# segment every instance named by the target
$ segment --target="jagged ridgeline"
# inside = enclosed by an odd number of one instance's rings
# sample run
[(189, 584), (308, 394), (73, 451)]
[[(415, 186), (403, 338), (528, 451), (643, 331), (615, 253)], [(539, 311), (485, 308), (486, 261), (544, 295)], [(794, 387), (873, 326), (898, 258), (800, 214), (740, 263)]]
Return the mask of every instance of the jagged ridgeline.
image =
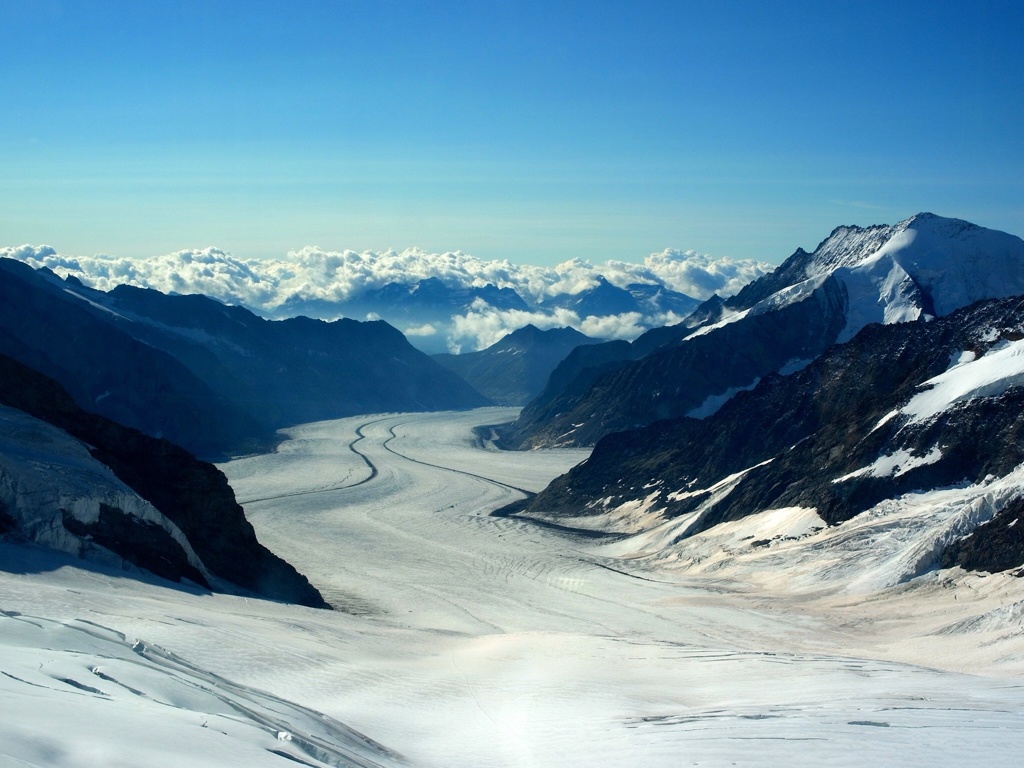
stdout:
[(456, 375), (409, 345), (404, 336), (385, 322), (323, 321), (301, 317), (277, 321), (264, 320), (243, 308), (227, 306), (204, 296), (167, 295), (153, 290), (123, 286), (104, 292), (87, 288), (74, 278), (63, 280), (45, 269), (37, 271), (20, 262), (0, 258), (0, 351), (57, 380), (80, 406), (151, 435), (167, 438), (206, 459), (264, 449), (272, 443), (276, 429), (294, 424), (371, 412), (463, 409), (491, 403)]

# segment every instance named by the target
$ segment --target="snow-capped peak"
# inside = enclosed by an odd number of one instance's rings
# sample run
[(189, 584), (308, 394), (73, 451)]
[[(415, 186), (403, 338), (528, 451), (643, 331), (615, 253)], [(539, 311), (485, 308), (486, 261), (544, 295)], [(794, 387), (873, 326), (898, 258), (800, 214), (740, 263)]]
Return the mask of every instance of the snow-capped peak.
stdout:
[(833, 273), (844, 285), (848, 296), (847, 323), (838, 341), (846, 341), (870, 322), (892, 323), (918, 319), (924, 316), (943, 316), (957, 309), (987, 298), (1001, 298), (1024, 293), (1024, 240), (1009, 234), (980, 227), (964, 221), (922, 213), (892, 228), (888, 239), (874, 252), (853, 267), (841, 267)]

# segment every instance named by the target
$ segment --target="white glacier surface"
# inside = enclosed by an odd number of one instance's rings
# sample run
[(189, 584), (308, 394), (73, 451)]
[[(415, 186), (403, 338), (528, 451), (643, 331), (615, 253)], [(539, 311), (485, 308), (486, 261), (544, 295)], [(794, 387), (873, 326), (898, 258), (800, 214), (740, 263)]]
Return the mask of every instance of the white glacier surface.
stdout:
[[(862, 522), (861, 532), (822, 528), (812, 509), (776, 510), (708, 532), (703, 540), (705, 562), (729, 549), (719, 568), (687, 569), (630, 555), (636, 541), (573, 534), (489, 512), (534, 490), (585, 457), (581, 450), (505, 454), (476, 443), (471, 427), (511, 419), (514, 409), (491, 409), (467, 413), (378, 415), (296, 427), (276, 453), (223, 464), (262, 541), (306, 573), (338, 610), (323, 611), (143, 582), (42, 549), (0, 543), (0, 764), (15, 766), (263, 766), (314, 765), (497, 766), (624, 766), (1017, 765), (1024, 746), (1024, 588), (1013, 578), (937, 571), (896, 586), (843, 590), (842, 568), (852, 575), (881, 544), (903, 552), (898, 524), (955, 503), (966, 490), (912, 499)], [(823, 537), (844, 535), (857, 543), (839, 554), (824, 581), (815, 576), (829, 555)], [(773, 541), (751, 549), (751, 536)], [(1003, 492), (997, 482), (978, 494)]]

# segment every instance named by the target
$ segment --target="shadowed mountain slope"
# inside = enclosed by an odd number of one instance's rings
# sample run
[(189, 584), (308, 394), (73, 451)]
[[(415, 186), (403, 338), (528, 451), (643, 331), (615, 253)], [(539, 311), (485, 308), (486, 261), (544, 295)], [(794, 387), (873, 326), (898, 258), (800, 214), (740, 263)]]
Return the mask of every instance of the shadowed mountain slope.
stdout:
[(152, 435), (166, 437), (200, 455), (214, 458), (269, 446), (276, 429), (298, 423), (376, 411), (461, 409), (490, 403), (458, 377), (410, 346), (400, 332), (383, 322), (361, 323), (349, 320), (327, 322), (300, 317), (282, 321), (267, 321), (240, 307), (228, 307), (206, 297), (165, 295), (156, 291), (123, 286), (106, 293), (86, 288), (73, 278), (62, 280), (45, 270), (35, 271), (20, 262), (0, 259), (0, 350), (62, 383), (79, 405)]
[(182, 448), (80, 409), (56, 382), (5, 356), (0, 356), (0, 404), (7, 407), (0, 416), (0, 525), (6, 534), (109, 564), (128, 563), (173, 581), (187, 580), (205, 587), (225, 588), (225, 583), (263, 597), (315, 607), (327, 607), (319, 593), (296, 570), (261, 545), (222, 473), (215, 466), (198, 460)]
[[(921, 568), (943, 562), (992, 571), (1024, 565), (1024, 550), (1011, 522), (1020, 514), (1021, 485), (1010, 483), (999, 494), (985, 490), (1024, 467), (1024, 300), (1013, 298), (979, 303), (934, 321), (868, 326), (848, 343), (833, 346), (805, 369), (787, 376), (768, 375), (750, 392), (740, 393), (704, 420), (683, 417), (603, 437), (588, 460), (554, 482), (520, 511), (525, 516), (608, 519), (642, 508), (647, 516), (640, 529), (671, 526), (671, 541), (680, 541), (725, 523), (770, 510), (797, 508), (813, 509), (825, 523), (836, 526), (886, 504), (943, 489), (978, 488), (976, 496), (991, 498), (964, 511)], [(958, 542), (981, 525), (971, 538)]]

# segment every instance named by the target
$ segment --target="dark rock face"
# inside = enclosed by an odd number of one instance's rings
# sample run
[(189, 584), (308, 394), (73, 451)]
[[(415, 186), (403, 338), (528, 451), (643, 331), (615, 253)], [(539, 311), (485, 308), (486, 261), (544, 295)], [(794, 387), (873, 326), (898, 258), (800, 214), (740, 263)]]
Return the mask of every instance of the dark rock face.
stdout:
[[(266, 598), (316, 607), (327, 605), (307, 580), (257, 541), (255, 533), (222, 473), (215, 466), (198, 460), (181, 447), (81, 410), (59, 384), (12, 359), (0, 355), (0, 402), (54, 425), (90, 446), (90, 454), (113, 470), (116, 476), (179, 527), (210, 573)], [(91, 533), (115, 545), (111, 549), (132, 562), (172, 580), (188, 579), (202, 585), (202, 577), (182, 559), (180, 547), (139, 523), (123, 519), (126, 515), (110, 508)]]
[(942, 567), (960, 566), (968, 570), (978, 570), (990, 572), (999, 572), (1019, 568), (1024, 562), (1024, 498), (1017, 498), (1004, 508), (999, 515), (975, 529), (970, 535), (947, 548), (943, 554), (941, 562)]
[[(984, 482), (988, 476), (1001, 477), (1024, 462), (1024, 386), (1011, 386), (993, 395), (967, 400), (920, 422), (898, 413), (928, 380), (946, 371), (962, 352), (983, 355), (998, 344), (1024, 338), (1024, 300), (1012, 299), (980, 303), (933, 322), (868, 326), (849, 343), (832, 347), (806, 368), (789, 376), (767, 375), (753, 391), (739, 393), (710, 418), (661, 421), (643, 428), (612, 434), (599, 441), (591, 457), (532, 499), (523, 512), (586, 514), (626, 502), (655, 496), (654, 505), (673, 517), (705, 507), (692, 533), (766, 509), (795, 506), (815, 508), (829, 525), (845, 521), (886, 499), (919, 490)], [(943, 562), (996, 571), (1024, 564), (1019, 535), (1011, 523), (1021, 512), (1015, 503), (945, 556)], [(743, 473), (732, 491), (708, 507), (710, 492), (680, 494), (695, 489), (707, 489), (736, 473)], [(887, 456), (906, 466), (876, 473), (865, 470)]]
[(0, 500), (0, 536), (4, 535), (15, 530), (17, 526), (17, 522), (10, 514), (4, 503)]
[(86, 524), (65, 513), (62, 523), (65, 529), (75, 535), (89, 540), (113, 552), (129, 562), (162, 578), (172, 581), (187, 579), (203, 587), (210, 587), (202, 573), (191, 564), (185, 551), (171, 535), (157, 524), (139, 519), (111, 506), (101, 504), (99, 518), (94, 524)]
[(7, 354), (61, 382), (80, 406), (150, 434), (167, 438), (204, 457), (217, 457), (267, 448), (278, 428), (298, 423), (376, 411), (461, 409), (490, 403), (459, 378), (410, 346), (399, 332), (384, 322), (366, 323), (344, 320), (330, 323), (304, 318), (268, 322), (239, 307), (228, 307), (203, 296), (168, 296), (155, 291), (122, 286), (108, 293), (87, 289), (75, 280), (63, 281), (46, 271), (35, 271), (19, 262), (0, 260), (0, 353)]
[(571, 328), (550, 329), (544, 332), (532, 325), (528, 325), (509, 334), (485, 350), (457, 355), (434, 355), (435, 360), (467, 381), (477, 390), (499, 405), (515, 406), (524, 404), (540, 393), (554, 368), (576, 347), (598, 344), (599, 340), (592, 339)]

